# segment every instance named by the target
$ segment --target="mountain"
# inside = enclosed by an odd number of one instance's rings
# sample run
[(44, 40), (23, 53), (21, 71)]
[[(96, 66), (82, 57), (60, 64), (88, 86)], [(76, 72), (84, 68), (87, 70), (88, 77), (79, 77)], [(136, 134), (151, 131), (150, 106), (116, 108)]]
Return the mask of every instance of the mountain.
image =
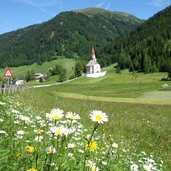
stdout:
[(78, 56), (87, 58), (90, 57), (90, 50), (92, 45), (98, 50), (107, 44), (111, 42), (117, 37), (122, 35), (126, 32), (130, 31), (134, 29), (143, 22), (139, 19), (127, 13), (115, 12), (100, 9), (92, 8), (74, 11), (63, 12), (58, 15), (52, 19), (44, 23), (31, 26), (8, 33), (0, 35), (0, 67), (9, 66), (16, 66), (28, 64), (31, 64), (35, 62), (40, 63), (47, 60), (52, 60), (56, 56), (76, 57)]
[[(134, 69), (138, 71), (143, 71), (147, 73), (156, 71), (160, 70), (161, 71), (167, 71), (168, 66), (171, 61), (171, 6), (167, 7), (167, 8), (156, 14), (133, 31), (116, 40), (105, 47), (101, 51), (99, 56), (106, 56), (106, 59), (110, 59), (110, 62), (118, 62), (120, 68), (129, 68), (132, 70)], [(101, 59), (103, 64), (104, 59)]]

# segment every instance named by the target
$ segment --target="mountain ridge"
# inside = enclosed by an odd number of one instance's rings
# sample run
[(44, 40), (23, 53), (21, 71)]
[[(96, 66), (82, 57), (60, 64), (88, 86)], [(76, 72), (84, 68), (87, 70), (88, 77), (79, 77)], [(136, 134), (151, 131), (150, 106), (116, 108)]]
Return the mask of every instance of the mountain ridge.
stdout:
[[(134, 29), (144, 21), (134, 19), (120, 15), (113, 14), (112, 12), (100, 9), (89, 9), (88, 12), (94, 13), (93, 17), (90, 17), (85, 14), (85, 10), (81, 12), (69, 11), (60, 13), (52, 19), (41, 24), (37, 24), (8, 33), (0, 35), (0, 58), (1, 62), (0, 67), (11, 66), (17, 66), (22, 65), (31, 64), (35, 62), (41, 63), (47, 60), (51, 60), (52, 56), (60, 55), (68, 57), (89, 57), (92, 44), (98, 49), (102, 48), (106, 44), (107, 44), (117, 37), (122, 35), (126, 32)], [(95, 13), (90, 10), (95, 10)]]
[(130, 70), (134, 70), (148, 72), (161, 71), (165, 71), (166, 66), (171, 62), (171, 31), (170, 33), (171, 27), (171, 6), (170, 6), (151, 17), (141, 25), (134, 30), (109, 44), (104, 48), (103, 48), (99, 54), (100, 56), (107, 55), (111, 62), (112, 63), (117, 61), (121, 69), (130, 68)]

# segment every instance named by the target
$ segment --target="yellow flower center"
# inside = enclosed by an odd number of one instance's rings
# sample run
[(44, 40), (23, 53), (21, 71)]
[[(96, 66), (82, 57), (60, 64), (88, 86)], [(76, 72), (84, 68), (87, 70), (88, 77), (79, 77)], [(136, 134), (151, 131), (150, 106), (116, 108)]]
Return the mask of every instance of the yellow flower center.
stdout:
[(97, 170), (93, 167), (92, 169), (91, 167), (91, 171), (95, 171)]
[(18, 153), (16, 154), (16, 158), (18, 158), (22, 156), (20, 155), (22, 154)]
[(54, 115), (53, 118), (57, 120), (59, 119), (59, 116), (58, 115)]
[(102, 116), (101, 115), (97, 115), (95, 116), (96, 120), (102, 120)]
[(56, 130), (56, 134), (60, 135), (61, 134), (61, 130)]
[(34, 147), (28, 146), (26, 146), (25, 150), (27, 151), (25, 152), (32, 153), (34, 152)]
[(75, 117), (76, 116), (72, 115), (71, 114), (70, 119), (74, 119)]
[(37, 171), (37, 169), (33, 168), (29, 169), (26, 171)]
[(86, 164), (86, 167), (90, 167), (91, 165), (90, 161), (89, 163), (88, 161)]
[(86, 147), (90, 152), (94, 152), (97, 148), (98, 146), (96, 142), (94, 141), (90, 141), (92, 142), (88, 142), (86, 146)]
[(50, 148), (47, 152), (48, 154), (52, 154), (52, 150)]

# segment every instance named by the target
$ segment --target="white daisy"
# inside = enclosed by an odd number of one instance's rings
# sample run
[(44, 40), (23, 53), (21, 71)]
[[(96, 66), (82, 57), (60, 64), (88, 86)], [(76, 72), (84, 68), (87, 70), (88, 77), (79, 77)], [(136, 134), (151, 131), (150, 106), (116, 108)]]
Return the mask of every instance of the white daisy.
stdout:
[(107, 162), (106, 161), (102, 161), (103, 166), (104, 165), (107, 165)]
[(77, 151), (83, 154), (85, 152), (81, 149), (80, 149)]
[(40, 120), (43, 119), (39, 116), (36, 116), (35, 118), (36, 120)]
[(73, 154), (72, 153), (68, 153), (69, 158), (70, 157), (73, 157)]
[(22, 130), (18, 130), (17, 133), (19, 135), (24, 135), (24, 131)]
[(96, 165), (96, 163), (95, 163), (90, 160), (86, 160), (86, 167), (89, 167), (89, 170), (92, 171), (99, 171), (99, 169)]
[(63, 128), (63, 135), (68, 136), (69, 133), (70, 135), (70, 130), (68, 128), (64, 127)]
[(58, 120), (62, 118), (63, 116), (63, 110), (62, 110), (58, 108), (54, 109), (56, 108), (52, 109), (50, 113), (50, 117), (55, 120)]
[(62, 126), (58, 127), (52, 127), (51, 126), (50, 131), (56, 135), (56, 136), (59, 135), (63, 136), (64, 134), (66, 137), (69, 133), (69, 129)]
[(75, 148), (76, 145), (72, 143), (68, 143), (67, 148)]
[(5, 120), (1, 119), (0, 118), (0, 122), (3, 122)]
[(137, 165), (133, 163), (132, 165), (131, 163), (130, 170), (133, 171), (138, 171), (139, 169), (138, 170), (138, 165)]
[(107, 117), (106, 113), (104, 113), (101, 111), (97, 110), (93, 110), (92, 112), (91, 110), (90, 117), (93, 122), (103, 123), (102, 124), (104, 123), (102, 122), (107, 122), (108, 120), (108, 115)]
[(0, 105), (5, 105), (6, 103), (0, 101)]
[(26, 116), (21, 115), (20, 118), (20, 119), (26, 123), (30, 123), (30, 118)]
[(21, 113), (20, 112), (14, 109), (13, 108), (11, 112), (17, 114)]
[(118, 144), (114, 143), (112, 145), (113, 148), (118, 148)]
[(37, 138), (36, 136), (34, 140), (37, 142), (41, 142), (43, 139), (43, 137), (41, 136), (37, 136)]
[(0, 130), (0, 136), (1, 134), (7, 136), (8, 136), (7, 132), (3, 130)]
[(86, 166), (88, 167), (92, 167), (94, 163), (90, 160), (86, 160)]
[(69, 112), (66, 114), (66, 118), (73, 120), (79, 120), (80, 118), (80, 116), (78, 114), (70, 112)]
[(145, 171), (152, 171), (153, 166), (150, 164), (146, 165), (148, 164), (144, 164), (143, 167)]
[(56, 149), (52, 146), (50, 146), (46, 148), (47, 155), (48, 154), (52, 154), (56, 153)]

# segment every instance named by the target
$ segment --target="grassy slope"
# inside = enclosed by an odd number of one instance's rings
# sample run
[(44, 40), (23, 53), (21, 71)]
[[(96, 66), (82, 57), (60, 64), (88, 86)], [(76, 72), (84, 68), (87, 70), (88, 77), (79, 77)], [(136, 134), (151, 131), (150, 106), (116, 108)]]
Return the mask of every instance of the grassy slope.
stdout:
[(137, 151), (146, 151), (147, 153), (150, 151), (155, 151), (159, 156), (163, 156), (167, 160), (169, 159), (169, 155), (171, 155), (171, 152), (168, 145), (170, 141), (169, 133), (171, 130), (171, 116), (170, 114), (171, 110), (170, 106), (166, 105), (161, 106), (157, 105), (140, 104), (137, 102), (136, 104), (122, 103), (111, 102), (99, 101), (91, 101), (87, 99), (82, 100), (78, 99), (63, 98), (58, 96), (58, 92), (55, 95), (53, 91), (45, 91), (45, 89), (28, 90), (28, 93), (22, 94), (25, 102), (35, 107), (40, 111), (42, 110), (48, 112), (53, 108), (61, 108), (66, 112), (70, 111), (75, 112), (80, 114), (82, 118), (82, 122), (88, 127), (90, 126), (89, 116), (89, 112), (93, 110), (101, 110), (105, 112), (109, 115), (109, 122), (103, 126), (108, 134), (112, 134), (116, 142), (124, 141), (133, 143), (133, 142), (137, 143), (136, 148)]
[[(105, 77), (95, 78), (97, 79), (89, 78), (80, 78), (74, 81), (61, 85), (51, 87), (47, 89), (42, 90), (44, 91), (51, 92), (55, 92), (56, 95), (58, 93), (57, 92), (76, 94), (88, 96), (109, 97), (130, 98), (136, 98), (148, 92), (163, 90), (162, 85), (166, 83), (167, 84), (171, 86), (171, 82), (166, 82), (160, 81), (161, 77), (166, 75), (166, 73), (159, 73), (145, 74), (141, 73), (137, 74), (137, 77), (134, 76), (126, 71), (122, 71), (122, 74), (115, 74), (115, 70), (112, 64), (112, 66), (103, 69), (108, 71), (108, 73)], [(159, 95), (158, 99), (159, 97), (160, 99), (160, 93)]]
[[(158, 155), (164, 157), (168, 162), (171, 152), (168, 145), (170, 142), (169, 132), (171, 131), (171, 116), (170, 114), (171, 110), (170, 105), (162, 105), (140, 104), (138, 100), (136, 103), (122, 103), (103, 101), (90, 100), (89, 97), (82, 99), (72, 99), (77, 95), (85, 94), (89, 95), (104, 96), (111, 98), (111, 96), (123, 97), (127, 98), (130, 97), (134, 97), (145, 92), (156, 90), (161, 90), (161, 86), (165, 83), (160, 81), (160, 77), (165, 73), (143, 74), (139, 74), (137, 79), (133, 80), (134, 77), (126, 71), (123, 71), (123, 74), (115, 74), (112, 66), (105, 68), (108, 72), (107, 76), (103, 78), (92, 79), (88, 78), (81, 78), (72, 82), (65, 84), (52, 87), (26, 90), (25, 92), (21, 93), (22, 97), (22, 101), (26, 102), (27, 105), (32, 105), (40, 111), (42, 110), (48, 112), (53, 108), (62, 108), (65, 112), (70, 111), (75, 112), (80, 114), (82, 118), (82, 122), (89, 127), (89, 118), (88, 113), (92, 110), (101, 110), (105, 112), (109, 115), (109, 122), (104, 125), (106, 131), (114, 136), (116, 142), (123, 141), (132, 142), (136, 143), (136, 150), (141, 151), (145, 150), (148, 154), (149, 151), (155, 151)], [(71, 97), (64, 98), (60, 96), (61, 92), (68, 93), (73, 93)], [(171, 82), (166, 82), (168, 84), (171, 86)]]
[(105, 16), (108, 15), (114, 14), (119, 17), (125, 17), (128, 19), (126, 20), (132, 19), (132, 21), (141, 22), (143, 21), (134, 16), (128, 13), (124, 12), (114, 12), (98, 8), (87, 8), (85, 9), (79, 10), (75, 10), (75, 12), (79, 12), (85, 14), (89, 16), (93, 16), (97, 14), (100, 14)]
[[(16, 77), (24, 77), (26, 75), (27, 71), (29, 71), (33, 70), (34, 72), (38, 72), (45, 73), (50, 69), (51, 69), (57, 65), (57, 64), (61, 65), (67, 69), (67, 73), (68, 77), (73, 74), (73, 70), (72, 69), (74, 66), (75, 62), (72, 60), (74, 59), (60, 58), (59, 59), (48, 62), (44, 62), (42, 65), (38, 65), (35, 63), (31, 65), (16, 67), (12, 67), (10, 68), (15, 78)], [(4, 72), (5, 72), (5, 69), (0, 69), (0, 77), (2, 77)], [(54, 79), (52, 78), (51, 78), (52, 80)]]

